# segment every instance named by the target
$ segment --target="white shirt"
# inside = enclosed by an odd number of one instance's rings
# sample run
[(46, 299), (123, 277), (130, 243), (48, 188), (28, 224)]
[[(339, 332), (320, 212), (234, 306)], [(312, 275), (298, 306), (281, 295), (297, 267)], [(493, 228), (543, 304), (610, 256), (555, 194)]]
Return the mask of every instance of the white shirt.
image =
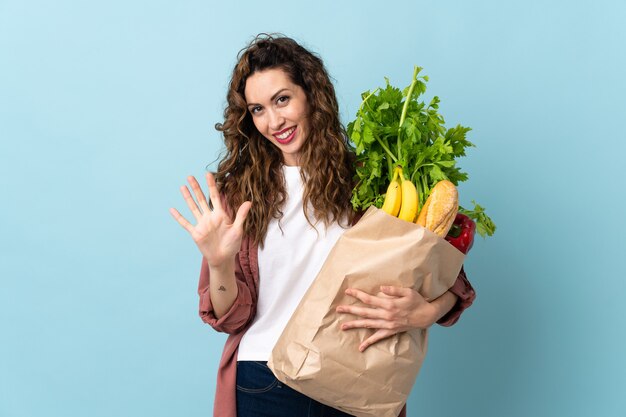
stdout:
[[(303, 188), (299, 167), (291, 166), (282, 166), (288, 196), (284, 206), (282, 220), (272, 219), (269, 224), (263, 248), (259, 247), (258, 255), (259, 271), (259, 290), (256, 315), (250, 327), (241, 340), (238, 351), (238, 360), (267, 361), (275, 344), (300, 301), (321, 268), (328, 254), (345, 229), (335, 222), (326, 227), (322, 221), (315, 223), (315, 219), (311, 219), (316, 228), (310, 225), (304, 215), (302, 198)], [(312, 207), (309, 211), (309, 216), (313, 215)]]

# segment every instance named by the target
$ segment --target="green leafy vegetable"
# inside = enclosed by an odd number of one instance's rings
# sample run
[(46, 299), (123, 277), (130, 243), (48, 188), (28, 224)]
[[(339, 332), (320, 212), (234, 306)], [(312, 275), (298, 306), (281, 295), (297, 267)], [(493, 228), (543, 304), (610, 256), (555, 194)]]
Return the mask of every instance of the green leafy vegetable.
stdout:
[[(362, 93), (362, 102), (356, 114), (356, 119), (348, 123), (347, 130), (357, 156), (356, 183), (351, 200), (354, 210), (363, 210), (372, 205), (382, 207), (385, 191), (392, 178), (394, 167), (399, 164), (416, 186), (421, 207), (438, 181), (447, 179), (456, 185), (468, 179), (468, 175), (456, 165), (456, 159), (466, 155), (466, 148), (475, 146), (465, 137), (471, 129), (460, 125), (447, 129), (442, 115), (438, 112), (440, 99), (435, 95), (428, 105), (418, 99), (426, 90), (427, 76), (418, 76), (423, 68), (415, 67), (411, 84), (402, 91), (391, 85), (387, 77), (385, 87)], [(467, 210), (461, 207), (459, 211), (471, 217), (477, 224), (477, 231), (481, 236), (492, 235), (495, 230), (495, 225), (480, 206), (474, 202), (474, 210)]]
[(479, 205), (473, 200), (471, 201), (474, 205), (474, 210), (467, 210), (461, 207), (459, 208), (459, 212), (466, 215), (471, 218), (476, 222), (476, 231), (483, 237), (487, 235), (490, 236), (495, 232), (496, 226), (490, 218), (486, 214), (484, 211), (484, 208)]

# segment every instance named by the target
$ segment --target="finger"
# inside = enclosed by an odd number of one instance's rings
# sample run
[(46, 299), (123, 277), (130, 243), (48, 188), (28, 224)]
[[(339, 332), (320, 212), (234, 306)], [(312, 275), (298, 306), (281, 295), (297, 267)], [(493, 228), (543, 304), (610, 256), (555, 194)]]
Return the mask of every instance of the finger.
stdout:
[(391, 330), (399, 327), (393, 322), (385, 320), (367, 319), (361, 319), (359, 320), (354, 320), (343, 323), (340, 325), (341, 330), (348, 330), (360, 328), (375, 329), (386, 329)]
[(358, 316), (362, 318), (374, 319), (391, 320), (390, 314), (387, 310), (374, 308), (357, 306), (353, 305), (344, 305), (336, 307), (336, 311), (339, 313), (345, 313), (352, 314)]
[(415, 290), (411, 288), (406, 287), (390, 286), (381, 286), (380, 288), (383, 293), (387, 295), (398, 297), (406, 297), (412, 295), (412, 294)]
[(353, 288), (347, 288), (344, 294), (354, 297), (358, 299), (364, 303), (376, 307), (389, 309), (391, 306), (390, 300), (371, 295), (361, 290)]
[(237, 228), (242, 228), (245, 220), (251, 208), (252, 203), (248, 201), (245, 201), (239, 208), (236, 215), (235, 219), (233, 223), (233, 226)]
[(197, 221), (201, 218), (202, 214), (202, 213), (197, 205), (190, 192), (187, 186), (181, 186), (181, 192), (187, 204), (187, 205)]
[(197, 180), (193, 176), (189, 176), (188, 181), (191, 186), (195, 196), (199, 203), (203, 213), (209, 213), (210, 211), (205, 195), (202, 190)]
[(390, 330), (382, 329), (377, 331), (372, 335), (364, 341), (363, 341), (359, 347), (359, 351), (362, 352), (366, 350), (370, 346), (397, 333), (396, 331)]
[(207, 182), (209, 191), (209, 197), (214, 209), (214, 210), (221, 211), (223, 210), (221, 202), (220, 197), (215, 179), (211, 172), (206, 172), (206, 178)]
[(193, 225), (186, 220), (176, 209), (172, 208), (169, 209), (171, 210), (169, 210), (171, 214), (178, 223), (186, 230), (190, 233), (192, 233), (194, 229)]

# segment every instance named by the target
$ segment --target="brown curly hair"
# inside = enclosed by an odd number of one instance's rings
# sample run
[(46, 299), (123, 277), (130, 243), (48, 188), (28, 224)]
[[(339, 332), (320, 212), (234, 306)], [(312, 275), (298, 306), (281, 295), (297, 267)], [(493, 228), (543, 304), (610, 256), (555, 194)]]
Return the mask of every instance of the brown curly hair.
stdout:
[(238, 53), (238, 61), (233, 71), (227, 95), (227, 106), (224, 111), (224, 122), (216, 124), (216, 129), (223, 133), (226, 149), (215, 174), (219, 188), (233, 214), (244, 201), (252, 201), (252, 206), (244, 225), (244, 231), (258, 243), (263, 244), (268, 225), (272, 218), (280, 219), (283, 214), (281, 210), (287, 198), (282, 172), (283, 158), (279, 149), (259, 133), (247, 108), (244, 92), (247, 79), (256, 72), (271, 69), (283, 69), (292, 82), (304, 90), (309, 108), (308, 123), (310, 132), (302, 147), (299, 161), (304, 187), (303, 199), (304, 213), (310, 224), (314, 226), (308, 208), (313, 207), (313, 218), (328, 224), (335, 221), (345, 224), (353, 221), (354, 215), (350, 205), (355, 156), (348, 143), (345, 131), (339, 120), (339, 110), (334, 88), (321, 59), (290, 38), (280, 35), (260, 34), (245, 48)]

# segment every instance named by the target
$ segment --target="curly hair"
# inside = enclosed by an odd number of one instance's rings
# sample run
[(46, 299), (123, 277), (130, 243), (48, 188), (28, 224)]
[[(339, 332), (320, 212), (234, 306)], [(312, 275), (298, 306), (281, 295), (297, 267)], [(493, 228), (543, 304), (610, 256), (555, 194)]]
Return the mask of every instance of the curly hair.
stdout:
[[(339, 109), (333, 85), (321, 59), (290, 38), (280, 35), (260, 34), (245, 48), (240, 51), (229, 85), (223, 123), (216, 124), (216, 129), (223, 133), (226, 148), (215, 177), (224, 199), (233, 213), (244, 201), (252, 201), (252, 206), (244, 225), (244, 231), (262, 246), (271, 218), (280, 219), (287, 196), (281, 167), (284, 163), (282, 154), (278, 148), (257, 131), (247, 107), (244, 92), (247, 79), (256, 72), (271, 69), (282, 69), (293, 83), (301, 87), (305, 93), (309, 111), (308, 117), (309, 133), (302, 146), (299, 161), (304, 186), (303, 199), (304, 214), (311, 225), (320, 220), (327, 224), (336, 221), (341, 224), (351, 222), (355, 215), (350, 205), (355, 156), (347, 141), (347, 136), (339, 118)], [(313, 209), (312, 218), (309, 207)]]

